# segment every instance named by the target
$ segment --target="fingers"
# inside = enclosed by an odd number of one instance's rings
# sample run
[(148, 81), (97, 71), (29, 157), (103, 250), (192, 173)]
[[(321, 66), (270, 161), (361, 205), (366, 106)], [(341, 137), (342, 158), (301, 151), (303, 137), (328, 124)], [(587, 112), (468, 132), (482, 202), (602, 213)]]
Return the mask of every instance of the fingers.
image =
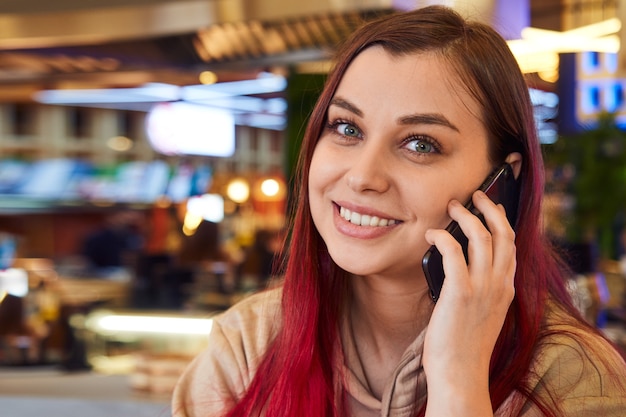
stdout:
[[(487, 232), (490, 236), (492, 254), (491, 259), (491, 269), (503, 278), (508, 290), (510, 291), (511, 299), (514, 292), (514, 278), (516, 266), (516, 257), (515, 232), (509, 223), (503, 206), (494, 204), (483, 192), (478, 191), (473, 194), (473, 202), (476, 208), (482, 213), (489, 229), (477, 234), (477, 238), (469, 241), (475, 244), (477, 239), (484, 239), (483, 232)], [(477, 261), (470, 262), (470, 269), (474, 267), (477, 262), (480, 265), (485, 265)], [(469, 229), (467, 233), (473, 233)], [(470, 261), (474, 260), (470, 255)], [(474, 245), (470, 244), (470, 248)]]
[(453, 293), (464, 298), (474, 296), (478, 293), (486, 293), (495, 292), (498, 297), (503, 297), (503, 301), (512, 300), (514, 293), (514, 278), (516, 265), (515, 242), (515, 234), (508, 222), (504, 208), (500, 205), (495, 205), (482, 191), (476, 191), (471, 199), (475, 207), (485, 219), (486, 227), (478, 217), (470, 212), (457, 201), (451, 201), (448, 208), (449, 214), (459, 225), (469, 242), (468, 247), (468, 264), (466, 264), (461, 245), (445, 230), (429, 230), (426, 237), (430, 243), (436, 245), (443, 256), (443, 265), (446, 278), (442, 292), (448, 292)]

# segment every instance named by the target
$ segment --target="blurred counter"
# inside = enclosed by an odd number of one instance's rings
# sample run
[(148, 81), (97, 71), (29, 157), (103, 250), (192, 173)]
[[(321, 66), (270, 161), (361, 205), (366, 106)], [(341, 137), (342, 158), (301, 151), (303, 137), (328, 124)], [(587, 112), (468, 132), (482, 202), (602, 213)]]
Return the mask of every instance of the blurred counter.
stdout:
[(130, 387), (135, 391), (157, 397), (170, 395), (177, 380), (191, 359), (207, 346), (212, 324), (212, 317), (215, 313), (197, 314), (178, 312), (158, 312), (144, 313), (132, 311), (97, 309), (83, 317), (77, 316), (73, 318), (71, 323), (76, 333), (85, 342), (87, 359), (93, 370), (100, 373), (117, 374), (128, 374)]

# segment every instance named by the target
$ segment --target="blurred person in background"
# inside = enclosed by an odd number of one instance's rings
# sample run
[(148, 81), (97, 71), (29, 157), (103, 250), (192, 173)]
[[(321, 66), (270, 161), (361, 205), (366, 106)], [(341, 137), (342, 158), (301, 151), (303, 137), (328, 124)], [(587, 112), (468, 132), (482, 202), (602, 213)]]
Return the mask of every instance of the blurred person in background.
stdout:
[(246, 250), (245, 259), (241, 266), (241, 274), (246, 281), (253, 282), (255, 287), (259, 289), (265, 289), (275, 272), (275, 265), (285, 236), (281, 230), (264, 229), (260, 229), (255, 232), (253, 244)]
[(80, 252), (85, 259), (88, 273), (101, 277), (114, 277), (118, 274), (127, 275), (127, 270), (133, 266), (134, 258), (142, 249), (144, 243), (143, 241), (139, 215), (131, 211), (119, 211), (108, 215), (102, 226), (85, 237)]
[(183, 237), (176, 261), (176, 272), (179, 276), (180, 284), (189, 284), (201, 279), (207, 279), (211, 280), (217, 291), (224, 294), (231, 293), (235, 290), (236, 284), (234, 277), (234, 269), (229, 254), (225, 249), (222, 243), (219, 224), (203, 218), (193, 234)]

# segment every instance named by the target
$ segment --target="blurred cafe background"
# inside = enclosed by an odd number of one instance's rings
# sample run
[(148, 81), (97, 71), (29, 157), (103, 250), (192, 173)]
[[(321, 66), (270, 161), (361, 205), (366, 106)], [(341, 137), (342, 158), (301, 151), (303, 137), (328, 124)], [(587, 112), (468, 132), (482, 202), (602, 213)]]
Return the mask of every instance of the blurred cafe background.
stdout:
[(131, 408), (110, 415), (164, 415), (174, 382), (190, 359), (206, 345), (212, 316), (276, 281), (279, 249), (286, 235), (293, 169), (306, 119), (327, 74), (334, 49), (361, 23), (381, 15), (437, 3), (447, 4), (495, 26), (506, 38), (527, 77), (546, 161), (546, 197), (544, 227), (572, 265), (571, 291), (583, 313), (617, 343), (625, 347), (626, 203), (626, 56), (622, 51), (626, 2), (617, 0), (485, 0), (481, 1), (345, 0), (292, 1), (282, 0), (0, 0), (0, 415), (28, 415), (24, 404), (53, 399), (123, 402)]

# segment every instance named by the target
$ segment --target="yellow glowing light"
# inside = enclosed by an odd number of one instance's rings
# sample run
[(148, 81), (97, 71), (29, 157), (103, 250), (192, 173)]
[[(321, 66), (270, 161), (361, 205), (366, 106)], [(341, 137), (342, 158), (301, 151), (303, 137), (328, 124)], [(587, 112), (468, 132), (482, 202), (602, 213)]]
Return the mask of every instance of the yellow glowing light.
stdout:
[(228, 184), (226, 193), (229, 198), (233, 201), (237, 203), (243, 203), (247, 201), (249, 197), (250, 193), (250, 188), (248, 183), (244, 179), (238, 178), (233, 180)]
[(545, 81), (553, 83), (557, 82), (559, 78), (559, 74), (558, 70), (553, 70), (549, 71), (544, 71), (538, 72), (538, 76)]
[(200, 73), (199, 77), (199, 81), (203, 84), (208, 85), (216, 83), (218, 79), (217, 75), (214, 72), (210, 71), (204, 71)]
[(184, 218), (183, 227), (183, 233), (187, 236), (193, 235), (203, 219), (200, 215), (187, 211)]
[(271, 197), (275, 196), (279, 193), (280, 189), (280, 185), (278, 181), (274, 179), (267, 179), (262, 182), (261, 186), (261, 190), (263, 194), (269, 197)]
[(127, 137), (121, 136), (111, 137), (107, 142), (107, 146), (111, 149), (120, 152), (129, 151), (133, 146), (133, 141)]

